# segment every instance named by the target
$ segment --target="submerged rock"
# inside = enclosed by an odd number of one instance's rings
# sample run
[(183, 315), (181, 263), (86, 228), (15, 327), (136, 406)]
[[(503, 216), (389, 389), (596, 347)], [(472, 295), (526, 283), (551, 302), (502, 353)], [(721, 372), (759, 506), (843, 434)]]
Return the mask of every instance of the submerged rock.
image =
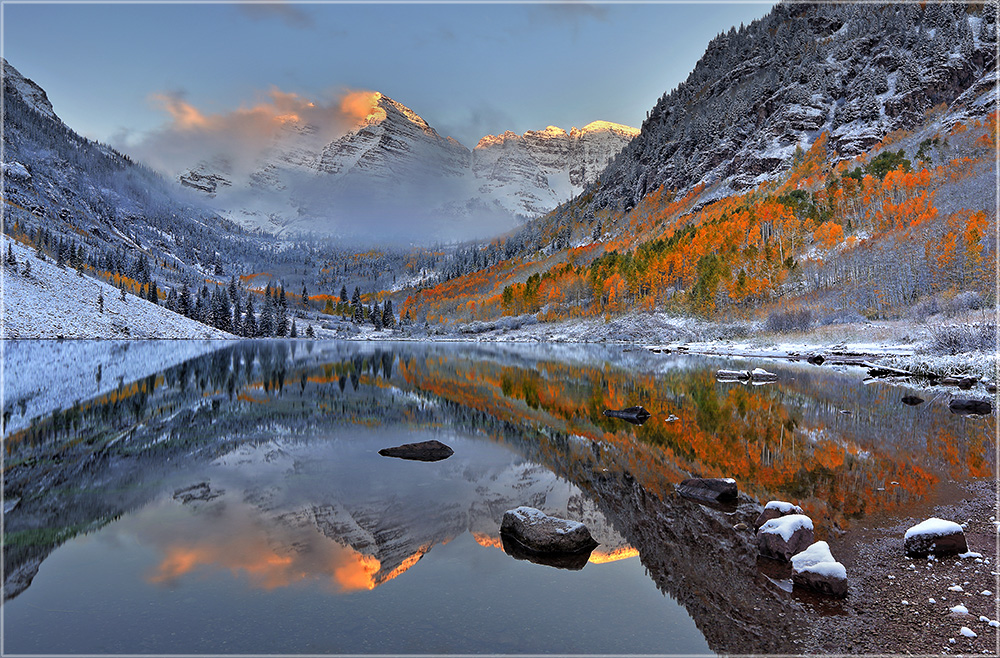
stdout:
[(578, 522), (550, 516), (539, 510), (525, 506), (505, 511), (500, 528), (501, 536), (516, 540), (525, 550), (536, 553), (571, 553), (590, 552), (598, 545), (585, 525)]
[(603, 414), (608, 417), (618, 418), (634, 424), (640, 425), (647, 421), (652, 415), (641, 406), (634, 406), (619, 410), (604, 410)]
[(949, 408), (952, 413), (961, 414), (965, 414), (988, 415), (992, 413), (992, 405), (989, 400), (973, 399), (953, 399), (949, 404)]
[(768, 521), (773, 519), (792, 514), (802, 514), (804, 513), (801, 507), (782, 501), (770, 501), (765, 505), (763, 510), (754, 523), (755, 530), (757, 530)]
[(907, 395), (902, 398), (901, 402), (909, 406), (916, 406), (923, 403), (924, 401), (923, 399), (917, 396)]
[(379, 454), (383, 456), (412, 460), (430, 462), (438, 461), (451, 457), (454, 453), (452, 448), (436, 440), (402, 445), (390, 448), (379, 449)]
[(735, 480), (731, 478), (689, 478), (676, 485), (676, 489), (679, 494), (686, 497), (709, 502), (731, 502), (736, 500), (738, 496), (738, 488)]
[(803, 551), (791, 557), (792, 573), (793, 584), (805, 587), (821, 593), (839, 597), (847, 596), (848, 585), (845, 567), (834, 559), (826, 541), (820, 541), (811, 545)]
[(801, 514), (790, 514), (766, 522), (759, 528), (757, 536), (757, 544), (760, 555), (773, 559), (788, 561), (794, 555), (802, 551), (813, 543), (813, 523), (809, 517)]
[(950, 555), (968, 552), (967, 542), (962, 527), (954, 522), (932, 517), (908, 529), (904, 536), (904, 549), (907, 555), (921, 557), (929, 554), (940, 555)]

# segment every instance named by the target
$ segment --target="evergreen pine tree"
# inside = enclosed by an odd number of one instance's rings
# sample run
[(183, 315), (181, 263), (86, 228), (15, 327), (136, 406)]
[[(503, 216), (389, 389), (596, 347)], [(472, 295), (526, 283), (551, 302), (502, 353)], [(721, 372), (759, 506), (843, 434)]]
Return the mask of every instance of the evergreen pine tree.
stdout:
[(99, 287), (98, 303), (99, 311), (102, 315), (104, 311), (104, 301), (103, 292), (101, 287)]
[(8, 251), (6, 259), (6, 264), (12, 267), (16, 270), (18, 263), (15, 255), (12, 249), (12, 243), (8, 241)]
[(293, 317), (291, 324), (290, 332), (289, 334), (290, 338), (296, 338), (298, 337), (295, 319)]
[(306, 333), (306, 337), (311, 338), (315, 337), (315, 332), (312, 325), (310, 323), (307, 327)]
[(57, 249), (57, 254), (56, 263), (57, 267), (61, 268), (65, 268), (65, 245), (61, 237)]
[(206, 304), (203, 299), (203, 298), (200, 294), (196, 296), (195, 309), (194, 307), (192, 318), (200, 322), (205, 323), (207, 314), (206, 308)]
[(120, 297), (121, 301), (127, 303), (125, 287), (124, 280), (120, 285)]
[(30, 260), (26, 257), (23, 272), (24, 277), (31, 277), (31, 264)]
[(155, 280), (151, 280), (148, 286), (148, 300), (153, 303), (159, 305), (158, 289)]
[(236, 304), (239, 299), (239, 293), (238, 286), (235, 275), (232, 275), (229, 283), (228, 290), (229, 297), (232, 304)]
[(356, 287), (351, 301), (354, 324), (361, 324), (364, 319), (364, 310), (361, 301), (360, 290)]
[(187, 283), (185, 283), (182, 288), (178, 301), (178, 305), (177, 312), (178, 312), (187, 317), (192, 317), (192, 309), (190, 290)]
[(307, 288), (305, 283), (303, 283), (302, 294), (301, 292), (302, 306), (308, 309), (308, 302), (309, 300), (308, 295)]
[(382, 312), (377, 303), (372, 307), (370, 314), (370, 318), (374, 327), (376, 331), (382, 330)]
[(395, 318), (391, 300), (387, 299), (384, 304), (382, 318), (382, 323), (385, 328), (393, 328), (395, 325)]
[(270, 294), (265, 294), (260, 315), (258, 329), (258, 335), (263, 336), (272, 336), (275, 332), (275, 316), (274, 301)]
[(275, 335), (283, 337), (288, 333), (287, 298), (285, 291), (282, 285), (278, 291), (276, 308)]
[(342, 287), (340, 293), (340, 302), (342, 303), (346, 303), (347, 301), (347, 292), (346, 285), (342, 285)]
[(255, 313), (252, 302), (253, 298), (253, 294), (247, 295), (246, 308), (243, 324), (243, 335), (247, 337), (256, 337), (258, 334), (258, 330)]

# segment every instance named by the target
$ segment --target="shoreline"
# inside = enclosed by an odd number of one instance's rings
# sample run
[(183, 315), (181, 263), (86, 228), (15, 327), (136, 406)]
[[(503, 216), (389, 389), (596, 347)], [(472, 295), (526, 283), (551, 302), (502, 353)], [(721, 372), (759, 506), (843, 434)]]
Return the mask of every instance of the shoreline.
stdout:
[[(1000, 542), (995, 521), (1000, 515), (995, 478), (940, 483), (935, 501), (900, 513), (868, 517), (841, 536), (829, 540), (833, 554), (847, 569), (849, 584), (848, 596), (842, 603), (803, 596), (804, 604), (817, 615), (807, 635), (805, 653), (846, 654), (1000, 654), (1000, 629), (988, 622), (1000, 619), (1000, 565)], [(933, 516), (963, 523), (969, 548), (968, 557), (908, 558), (903, 551), (903, 535), (908, 527)], [(978, 637), (966, 637), (960, 632), (964, 626)], [(968, 613), (950, 611), (958, 605), (966, 607)]]

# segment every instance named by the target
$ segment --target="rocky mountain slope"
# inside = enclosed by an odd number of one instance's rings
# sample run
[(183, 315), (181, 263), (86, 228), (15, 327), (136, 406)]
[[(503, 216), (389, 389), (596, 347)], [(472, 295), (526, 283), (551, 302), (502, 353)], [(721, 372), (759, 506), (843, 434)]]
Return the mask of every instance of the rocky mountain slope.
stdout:
[(649, 112), (640, 133), (602, 174), (600, 189), (595, 188), (594, 207), (627, 210), (660, 186), (680, 193), (702, 183), (709, 187), (708, 198), (716, 198), (754, 187), (788, 169), (798, 147), (806, 150), (823, 132), (829, 135), (828, 149), (842, 159), (867, 151), (888, 134), (924, 122), (925, 113), (941, 106), (953, 112), (983, 115), (993, 109), (996, 90), (995, 49), (997, 24), (995, 4), (817, 4), (781, 3), (764, 18), (715, 37), (686, 81), (662, 97)]
[(558, 127), (550, 126), (541, 131), (529, 131), (520, 136), (508, 131), (500, 135), (490, 135), (483, 137), (472, 152), (472, 172), (477, 181), (482, 181), (477, 191), (486, 198), (493, 200), (512, 212), (532, 216), (543, 214), (582, 190), (583, 186), (595, 182), (599, 174), (621, 148), (640, 132), (636, 129), (605, 121), (595, 121), (580, 129), (574, 128), (568, 133)]
[(64, 240), (83, 247), (91, 260), (115, 252), (115, 262), (134, 261), (143, 255), (151, 263), (170, 265), (157, 273), (169, 272), (174, 281), (187, 276), (199, 281), (225, 263), (237, 262), (252, 253), (257, 240), (205, 207), (198, 198), (185, 195), (176, 185), (109, 146), (81, 137), (58, 118), (44, 91), (4, 59), (3, 134), (3, 200), (8, 234), (15, 227), (25, 239), (44, 228), (53, 244)]
[(553, 126), (519, 136), (511, 132), (484, 137), (472, 151), (450, 137), (442, 137), (418, 113), (377, 91), (370, 97), (371, 110), (358, 128), (327, 144), (320, 127), (290, 120), (249, 173), (238, 172), (224, 158), (199, 164), (178, 177), (182, 184), (211, 196), (217, 209), (245, 226), (280, 232), (310, 231), (332, 234), (349, 233), (346, 220), (360, 216), (392, 213), (410, 215), (418, 208), (429, 209), (425, 214), (449, 217), (450, 227), (488, 215), (533, 217), (544, 214), (583, 189), (638, 131), (618, 124), (598, 120), (568, 133)]

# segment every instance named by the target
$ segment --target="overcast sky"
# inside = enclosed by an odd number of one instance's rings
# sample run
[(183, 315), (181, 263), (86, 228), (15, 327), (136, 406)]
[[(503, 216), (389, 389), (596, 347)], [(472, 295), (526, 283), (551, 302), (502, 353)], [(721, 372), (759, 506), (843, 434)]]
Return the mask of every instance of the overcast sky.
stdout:
[(377, 90), (412, 108), (442, 135), (452, 136), (471, 149), (482, 136), (510, 130), (520, 133), (554, 124), (567, 130), (600, 119), (638, 126), (658, 97), (685, 79), (715, 34), (764, 15), (774, 3), (710, 4), (267, 4), (24, 4), (3, 4), (3, 54), (11, 64), (46, 90), (57, 114), (72, 128), (86, 136), (127, 149), (179, 120), (223, 119), (239, 112), (262, 108), (275, 115), (283, 111), (278, 105), (314, 103), (317, 108), (338, 107), (346, 93), (357, 90)]

